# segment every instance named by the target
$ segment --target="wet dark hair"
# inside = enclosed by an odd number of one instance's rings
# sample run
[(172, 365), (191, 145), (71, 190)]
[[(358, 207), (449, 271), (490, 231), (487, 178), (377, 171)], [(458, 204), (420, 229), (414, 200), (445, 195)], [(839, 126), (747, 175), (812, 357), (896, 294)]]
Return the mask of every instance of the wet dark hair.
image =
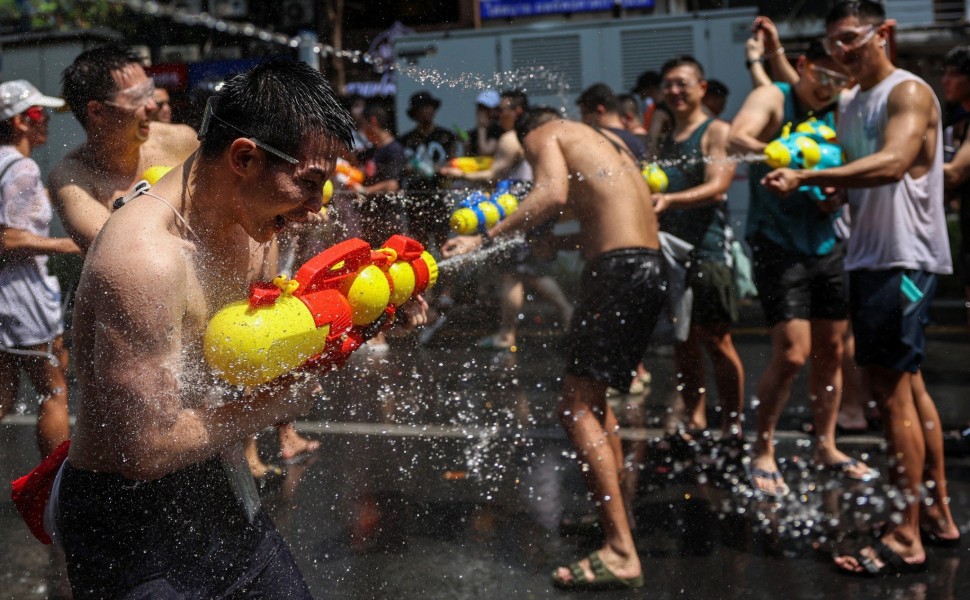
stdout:
[(709, 79), (707, 82), (707, 88), (705, 94), (712, 97), (719, 97), (726, 98), (730, 92), (728, 86), (719, 80), (715, 79)]
[(87, 105), (90, 100), (105, 101), (118, 91), (116, 82), (112, 76), (113, 71), (120, 70), (131, 64), (141, 64), (141, 58), (129, 47), (117, 43), (94, 48), (81, 53), (62, 73), (62, 94), (77, 120), (85, 128), (87, 124)]
[[(235, 140), (243, 136), (240, 132), (219, 121), (225, 121), (264, 143), (291, 155), (298, 153), (305, 139), (318, 135), (324, 135), (348, 147), (352, 146), (354, 123), (350, 115), (338, 100), (329, 83), (319, 71), (302, 62), (279, 59), (272, 59), (228, 80), (215, 97), (218, 103), (213, 113), (219, 118), (211, 118), (209, 130), (201, 142), (200, 150), (203, 157), (212, 158), (220, 154)], [(279, 157), (267, 152), (269, 161), (283, 161)]]
[(533, 130), (551, 121), (562, 118), (560, 112), (553, 108), (548, 106), (537, 106), (529, 109), (516, 119), (515, 128), (516, 134), (520, 142)]
[(594, 109), (601, 104), (607, 112), (616, 112), (617, 109), (616, 96), (612, 89), (604, 83), (596, 83), (585, 89), (576, 100), (576, 104), (590, 110)]
[(695, 68), (699, 75), (700, 79), (705, 79), (704, 67), (691, 55), (681, 55), (667, 61), (661, 68), (661, 77), (665, 76), (669, 71), (682, 66), (691, 66)]
[(621, 94), (616, 96), (616, 109), (618, 113), (635, 116), (639, 111), (638, 103), (634, 95), (630, 94)]
[(500, 93), (500, 97), (509, 100), (513, 108), (519, 108), (524, 111), (529, 108), (529, 104), (527, 94), (521, 90), (516, 89), (514, 90), (505, 90)]
[(821, 39), (814, 39), (809, 42), (809, 45), (803, 54), (806, 58), (808, 60), (813, 62), (832, 58), (830, 56), (823, 46)]
[(966, 75), (970, 75), (970, 46), (965, 45), (963, 46), (958, 46), (950, 50), (945, 56), (943, 60), (944, 67), (952, 67), (956, 69), (961, 73)]
[(827, 14), (825, 20), (826, 26), (848, 17), (856, 17), (861, 21), (874, 24), (879, 24), (885, 21), (886, 15), (885, 9), (881, 3), (870, 0), (843, 0), (833, 5)]
[(633, 89), (634, 92), (639, 93), (645, 92), (649, 90), (659, 88), (661, 81), (661, 76), (658, 72), (650, 70), (644, 72), (639, 76)]
[(376, 119), (377, 125), (382, 129), (390, 131), (392, 128), (391, 116), (389, 111), (381, 102), (375, 101), (369, 101), (365, 106), (363, 113), (364, 118), (368, 120), (372, 117)]

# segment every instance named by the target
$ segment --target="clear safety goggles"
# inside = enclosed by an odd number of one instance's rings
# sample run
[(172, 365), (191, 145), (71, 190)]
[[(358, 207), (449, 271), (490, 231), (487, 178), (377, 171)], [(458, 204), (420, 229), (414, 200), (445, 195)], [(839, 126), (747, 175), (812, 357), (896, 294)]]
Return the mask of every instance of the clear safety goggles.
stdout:
[(258, 147), (269, 153), (270, 153), (291, 164), (298, 164), (299, 160), (277, 149), (270, 145), (259, 140), (245, 131), (221, 118), (214, 113), (218, 100), (218, 96), (211, 96), (207, 101), (202, 123), (198, 135), (198, 140), (203, 140), (209, 132), (213, 120), (217, 121), (221, 124), (239, 133)]

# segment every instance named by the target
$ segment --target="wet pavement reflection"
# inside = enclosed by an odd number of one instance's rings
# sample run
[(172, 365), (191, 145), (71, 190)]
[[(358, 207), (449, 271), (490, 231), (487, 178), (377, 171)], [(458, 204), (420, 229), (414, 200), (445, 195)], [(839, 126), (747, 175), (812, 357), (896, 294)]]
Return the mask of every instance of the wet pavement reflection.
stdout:
[[(356, 355), (347, 369), (326, 376), (317, 412), (298, 425), (302, 432), (322, 441), (322, 448), (306, 462), (286, 467), (286, 477), (263, 491), (264, 504), (288, 541), (316, 598), (554, 598), (572, 595), (552, 588), (550, 571), (598, 548), (601, 536), (577, 464), (555, 416), (561, 367), (556, 330), (537, 315), (522, 331), (516, 353), (474, 349), (467, 328), (445, 329), (426, 347), (407, 337), (390, 338), (390, 351)], [(970, 599), (970, 456), (949, 456), (947, 465), (953, 512), (966, 540), (956, 549), (929, 548), (926, 574), (871, 581), (837, 574), (830, 559), (832, 551), (864, 545), (900, 498), (886, 484), (887, 465), (880, 433), (840, 437), (842, 448), (880, 470), (882, 477), (869, 483), (845, 480), (811, 467), (811, 438), (801, 430), (810, 415), (803, 377), (779, 427), (779, 464), (793, 493), (771, 503), (752, 493), (746, 473), (746, 453), (707, 439), (690, 445), (664, 435), (677, 410), (671, 357), (662, 347), (646, 357), (653, 383), (644, 394), (611, 397), (623, 427), (624, 448), (630, 468), (624, 482), (647, 583), (645, 591), (597, 593), (603, 598), (819, 599), (823, 598)], [(0, 504), (0, 598), (60, 598), (63, 581), (48, 548), (33, 541), (6, 494)], [(925, 376), (946, 425), (954, 428), (970, 422), (970, 408), (965, 401), (970, 344), (959, 327), (930, 330)], [(35, 461), (31, 402), (24, 400), (20, 412), (0, 425), (0, 474), (8, 480), (28, 470)], [(767, 362), (768, 340), (761, 329), (740, 328), (735, 340), (749, 375), (749, 390)], [(259, 439), (263, 455), (277, 461), (275, 435), (269, 432)], [(753, 409), (746, 403), (745, 429), (753, 430)], [(715, 427), (720, 418), (712, 407), (709, 420)]]

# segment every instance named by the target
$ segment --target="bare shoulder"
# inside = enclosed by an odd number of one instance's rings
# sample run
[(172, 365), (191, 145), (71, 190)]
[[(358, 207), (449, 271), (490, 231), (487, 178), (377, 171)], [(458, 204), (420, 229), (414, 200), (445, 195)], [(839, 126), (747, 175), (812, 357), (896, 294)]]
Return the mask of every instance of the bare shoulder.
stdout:
[(59, 162), (52, 168), (48, 176), (50, 187), (55, 190), (66, 185), (74, 184), (81, 185), (89, 178), (88, 171), (81, 162), (78, 155), (78, 148), (70, 152)]
[(914, 111), (923, 112), (935, 106), (934, 93), (925, 83), (912, 79), (908, 79), (894, 86), (888, 97), (887, 106), (890, 111)]
[(105, 223), (100, 235), (88, 254), (87, 261), (91, 263), (91, 268), (102, 275), (114, 279), (120, 276), (126, 288), (133, 290), (157, 289), (161, 286), (166, 287), (186, 273), (187, 262), (185, 256), (188, 246), (185, 241), (168, 231), (162, 221), (149, 214), (144, 214), (137, 209), (147, 207), (132, 204), (118, 211)]
[(151, 126), (151, 136), (145, 148), (147, 160), (153, 165), (174, 166), (182, 162), (199, 147), (199, 143), (196, 132), (188, 125), (153, 122)]
[(714, 118), (704, 133), (703, 139), (703, 143), (707, 149), (726, 149), (731, 126), (728, 122)]

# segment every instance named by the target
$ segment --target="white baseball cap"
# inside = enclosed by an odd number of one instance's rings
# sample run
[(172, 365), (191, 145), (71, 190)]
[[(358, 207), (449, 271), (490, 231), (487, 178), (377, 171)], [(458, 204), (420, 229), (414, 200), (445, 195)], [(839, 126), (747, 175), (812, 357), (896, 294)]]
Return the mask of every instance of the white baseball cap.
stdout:
[(39, 106), (57, 108), (63, 107), (66, 102), (62, 99), (44, 95), (32, 84), (25, 80), (14, 80), (0, 84), (0, 120), (7, 120), (25, 111), (32, 106)]

